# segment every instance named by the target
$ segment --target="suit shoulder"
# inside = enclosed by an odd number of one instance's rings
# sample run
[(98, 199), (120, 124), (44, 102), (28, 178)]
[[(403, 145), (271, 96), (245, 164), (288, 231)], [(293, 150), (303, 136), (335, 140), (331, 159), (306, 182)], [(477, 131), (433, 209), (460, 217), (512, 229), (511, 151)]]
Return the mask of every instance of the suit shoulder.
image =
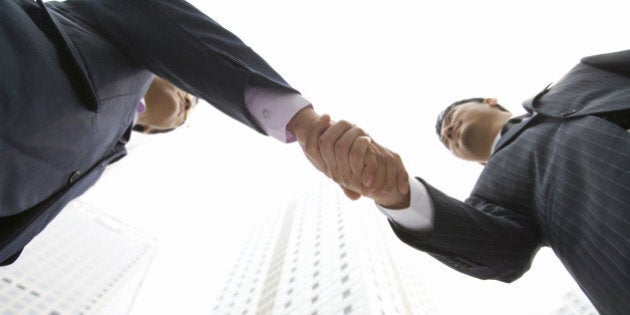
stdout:
[(587, 65), (594, 67), (623, 76), (630, 78), (630, 50), (621, 51), (609, 53), (590, 56), (582, 58), (581, 62)]

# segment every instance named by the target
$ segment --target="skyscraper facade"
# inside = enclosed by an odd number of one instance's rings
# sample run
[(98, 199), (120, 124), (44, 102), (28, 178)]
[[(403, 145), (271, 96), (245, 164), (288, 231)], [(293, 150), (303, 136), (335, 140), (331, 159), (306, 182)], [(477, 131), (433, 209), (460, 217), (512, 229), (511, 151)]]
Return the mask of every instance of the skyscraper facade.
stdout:
[(133, 301), (156, 250), (156, 240), (122, 223), (100, 211), (80, 201), (74, 201), (66, 207), (52, 223), (25, 248), (21, 256), (14, 264), (0, 268), (0, 314), (5, 315), (39, 314), (48, 315), (83, 314), (127, 314), (132, 306)]
[(398, 259), (398, 247), (404, 245), (394, 238), (386, 222), (369, 201), (363, 204), (351, 203), (339, 193), (338, 187), (326, 184), (319, 184), (308, 193), (298, 198), (268, 224), (262, 223), (260, 229), (253, 232), (251, 239), (243, 249), (227, 282), (211, 313), (218, 314), (430, 314), (434, 312), (431, 296), (424, 286), (421, 275), (404, 264), (409, 259)]

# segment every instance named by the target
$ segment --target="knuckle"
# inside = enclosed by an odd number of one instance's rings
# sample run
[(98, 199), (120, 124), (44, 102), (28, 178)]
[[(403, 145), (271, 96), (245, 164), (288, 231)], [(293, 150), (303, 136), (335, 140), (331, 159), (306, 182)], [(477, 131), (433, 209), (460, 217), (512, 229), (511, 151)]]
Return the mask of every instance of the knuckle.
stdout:
[(399, 154), (395, 154), (394, 157), (395, 161), (399, 164), (402, 164), (402, 159), (400, 155)]
[(343, 127), (352, 127), (352, 124), (348, 121), (344, 120), (340, 120), (339, 122), (338, 120), (338, 124)]
[(329, 146), (331, 141), (331, 137), (329, 135), (325, 134), (321, 135), (317, 141), (317, 142), (320, 147), (324, 147)]
[(342, 141), (337, 141), (334, 145), (335, 150), (338, 151), (347, 151), (349, 148), (348, 144)]
[(350, 159), (357, 160), (361, 158), (362, 156), (361, 152), (356, 150), (352, 150), (349, 155)]

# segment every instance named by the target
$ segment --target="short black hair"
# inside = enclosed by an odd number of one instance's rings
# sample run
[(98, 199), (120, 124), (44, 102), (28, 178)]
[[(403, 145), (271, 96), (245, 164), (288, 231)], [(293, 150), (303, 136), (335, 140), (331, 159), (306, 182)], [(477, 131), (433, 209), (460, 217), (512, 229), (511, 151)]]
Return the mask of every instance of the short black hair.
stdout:
[[(477, 97), (473, 98), (470, 98), (459, 100), (451, 104), (444, 109), (437, 117), (436, 126), (435, 125), (437, 136), (441, 139), (441, 132), (443, 121), (450, 111), (457, 106), (460, 105), (471, 102), (482, 103), (486, 100), (484, 99), (486, 98)], [(497, 108), (503, 111), (510, 112), (502, 106), (497, 104)]]
[(435, 126), (438, 137), (441, 137), (441, 132), (443, 121), (449, 112), (455, 107), (462, 104), (470, 102), (478, 102), (480, 103), (484, 101), (484, 98), (476, 97), (478, 98), (471, 98), (459, 100), (453, 103), (448, 106), (441, 112), (439, 114), (437, 117), (436, 125)]
[[(132, 128), (132, 130), (138, 132), (148, 134), (157, 134), (170, 132), (174, 130), (175, 130), (175, 128), (163, 129), (150, 129), (147, 127), (143, 125), (138, 124), (134, 124)], [(149, 130), (151, 131), (146, 131)]]

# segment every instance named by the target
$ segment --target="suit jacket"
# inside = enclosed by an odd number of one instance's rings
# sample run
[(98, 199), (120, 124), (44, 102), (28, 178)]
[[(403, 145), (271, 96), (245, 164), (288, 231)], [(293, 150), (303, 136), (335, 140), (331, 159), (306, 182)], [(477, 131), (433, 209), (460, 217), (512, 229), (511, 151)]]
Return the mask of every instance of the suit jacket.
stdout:
[(249, 85), (294, 91), (269, 65), (238, 38), (183, 0), (74, 0), (42, 3), (29, 0), (0, 1), (0, 118), (0, 264), (13, 261), (24, 246), (48, 224), (68, 202), (92, 186), (108, 165), (124, 156), (136, 105), (146, 91), (155, 73), (183, 89), (206, 100), (223, 112), (260, 132), (244, 105), (244, 88)]
[(413, 247), (427, 252), (456, 270), (481, 279), (496, 279), (508, 282), (513, 281), (527, 271), (536, 252), (542, 246), (550, 246), (596, 307), (603, 314), (627, 314), (630, 309), (630, 134), (624, 129), (598, 116), (612, 111), (627, 110), (630, 106), (630, 50), (585, 58), (561, 80), (525, 103), (525, 108), (536, 113), (534, 117), (509, 130), (501, 139), (479, 178), (469, 198), (463, 202), (450, 197), (424, 182), (435, 209), (433, 230), (421, 233), (410, 232), (392, 222), (392, 227), (400, 239)]

